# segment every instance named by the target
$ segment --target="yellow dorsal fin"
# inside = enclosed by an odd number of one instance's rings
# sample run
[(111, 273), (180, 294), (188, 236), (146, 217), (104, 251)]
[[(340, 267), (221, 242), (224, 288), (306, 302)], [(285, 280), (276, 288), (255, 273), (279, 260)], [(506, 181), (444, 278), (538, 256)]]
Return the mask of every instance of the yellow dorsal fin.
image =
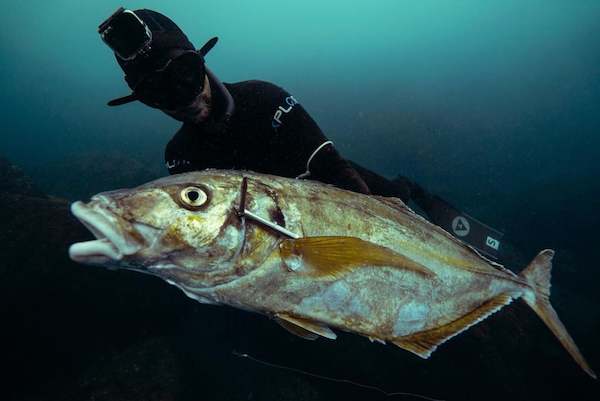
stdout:
[(399, 337), (391, 341), (398, 346), (415, 354), (425, 359), (427, 359), (434, 350), (441, 344), (484, 319), (508, 304), (514, 299), (518, 298), (523, 294), (518, 292), (516, 293), (506, 293), (492, 299), (473, 311), (458, 319), (441, 327), (427, 331), (415, 333), (410, 335)]
[(411, 270), (424, 275), (431, 276), (436, 275), (430, 270), (416, 262), (386, 247), (354, 237), (328, 236), (330, 237), (308, 237), (296, 239), (288, 239), (283, 241), (280, 246), (281, 254), (285, 265), (292, 271), (303, 273), (315, 278), (336, 279), (358, 268), (370, 266), (386, 266)]
[(318, 337), (310, 335), (313, 333), (319, 336), (322, 336), (334, 340), (337, 338), (336, 334), (327, 326), (321, 323), (288, 315), (279, 313), (275, 315), (278, 319), (278, 323), (287, 330), (294, 334), (306, 339), (314, 340)]

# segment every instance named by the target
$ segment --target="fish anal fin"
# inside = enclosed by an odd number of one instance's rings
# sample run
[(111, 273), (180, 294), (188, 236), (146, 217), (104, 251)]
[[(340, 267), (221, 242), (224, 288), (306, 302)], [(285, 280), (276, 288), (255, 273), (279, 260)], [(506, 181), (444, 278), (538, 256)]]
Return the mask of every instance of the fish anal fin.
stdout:
[(313, 340), (320, 336), (334, 340), (337, 338), (336, 334), (327, 326), (321, 323), (309, 320), (291, 316), (286, 314), (277, 313), (275, 316), (278, 318), (278, 323), (287, 330), (294, 334), (306, 339)]
[(336, 279), (356, 269), (369, 266), (387, 266), (395, 268), (411, 270), (426, 276), (432, 276), (436, 274), (424, 266), (386, 247), (354, 237), (334, 236), (323, 236), (319, 237), (307, 237), (296, 239), (288, 239), (283, 241), (280, 246), (282, 258), (286, 266), (292, 271), (303, 273), (315, 278)]
[(512, 300), (520, 297), (522, 293), (519, 292), (515, 293), (506, 293), (490, 300), (478, 308), (460, 318), (441, 327), (400, 337), (390, 341), (398, 346), (419, 356), (426, 359), (436, 350), (439, 345), (443, 343), (481, 321), (510, 303)]

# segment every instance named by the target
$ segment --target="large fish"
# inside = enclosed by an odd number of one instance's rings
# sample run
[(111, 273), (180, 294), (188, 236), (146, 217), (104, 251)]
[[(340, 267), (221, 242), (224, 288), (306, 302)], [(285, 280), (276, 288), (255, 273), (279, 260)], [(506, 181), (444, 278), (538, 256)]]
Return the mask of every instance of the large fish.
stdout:
[(77, 202), (72, 205), (72, 212), (98, 239), (74, 244), (69, 249), (71, 259), (83, 263), (135, 270), (155, 275), (176, 286), (191, 298), (203, 303), (224, 304), (268, 315), (294, 334), (311, 340), (319, 336), (335, 339), (334, 328), (361, 334), (374, 341), (391, 342), (426, 359), (442, 343), (482, 320), (517, 298), (522, 298), (541, 318), (585, 372), (596, 378), (549, 303), (552, 250), (543, 250), (521, 274), (517, 275), (484, 257), (416, 214), (398, 199), (363, 195), (315, 182), (289, 179), (246, 172), (209, 170), (162, 178), (136, 188), (102, 193), (94, 196), (88, 204)]

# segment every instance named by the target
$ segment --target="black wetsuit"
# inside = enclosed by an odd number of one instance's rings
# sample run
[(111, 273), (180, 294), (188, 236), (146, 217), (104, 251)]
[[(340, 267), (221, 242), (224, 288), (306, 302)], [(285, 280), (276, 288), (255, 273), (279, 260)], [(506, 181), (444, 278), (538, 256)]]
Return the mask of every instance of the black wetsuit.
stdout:
[[(287, 92), (278, 86), (262, 81), (253, 80), (232, 84), (224, 84), (234, 99), (235, 111), (228, 121), (222, 121), (226, 105), (223, 95), (212, 87), (212, 112), (208, 121), (200, 124), (185, 123), (166, 146), (165, 159), (170, 174), (210, 168), (245, 170), (288, 177), (296, 177), (306, 172), (307, 162), (316, 149), (328, 140), (316, 123), (299, 103)], [(347, 160), (342, 157), (332, 145), (326, 145), (317, 152), (310, 163), (310, 179), (332, 184), (345, 189), (370, 194), (369, 187)]]
[[(306, 172), (307, 161), (314, 154), (309, 166), (310, 179), (332, 184), (355, 192), (399, 198), (407, 204), (410, 198), (424, 211), (433, 222), (452, 232), (456, 221), (469, 223), (472, 230), (459, 228), (461, 239), (483, 251), (489, 256), (496, 257), (502, 234), (467, 216), (405, 177), (399, 176), (392, 181), (341, 157), (332, 145), (327, 145), (315, 152), (327, 139), (315, 122), (295, 99), (283, 89), (270, 83), (255, 80), (231, 84), (224, 84), (234, 100), (235, 110), (230, 118), (225, 118), (226, 105), (224, 94), (212, 87), (212, 110), (210, 118), (204, 123), (198, 124), (185, 123), (166, 146), (165, 159), (170, 174), (212, 168), (246, 170), (288, 177), (297, 177)], [(492, 247), (486, 242), (491, 238), (496, 245)], [(471, 237), (465, 238), (464, 229), (467, 234), (472, 231)]]

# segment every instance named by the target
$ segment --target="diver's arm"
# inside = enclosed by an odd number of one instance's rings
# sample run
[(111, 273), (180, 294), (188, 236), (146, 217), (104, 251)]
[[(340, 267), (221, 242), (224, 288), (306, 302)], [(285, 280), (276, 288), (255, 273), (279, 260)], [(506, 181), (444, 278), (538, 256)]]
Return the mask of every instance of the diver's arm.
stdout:
[(365, 182), (353, 167), (339, 153), (332, 144), (325, 146), (318, 151), (313, 158), (309, 166), (310, 176), (307, 178), (333, 184), (341, 188), (350, 190), (358, 193), (371, 194), (369, 188)]
[[(315, 180), (335, 185), (341, 188), (361, 193), (370, 194), (369, 188), (361, 177), (346, 159), (342, 157), (332, 144), (328, 144), (316, 150), (328, 140), (316, 123), (304, 108), (298, 103), (286, 92), (280, 88), (281, 93), (277, 97), (289, 101), (285, 109), (290, 111), (280, 116), (281, 123), (277, 128), (276, 134), (279, 141), (301, 159), (305, 167), (310, 157), (312, 156), (308, 169), (310, 173), (306, 178)], [(293, 102), (288, 100), (292, 98)]]
[(413, 188), (415, 184), (411, 181), (400, 176), (392, 181), (352, 161), (349, 161), (350, 165), (357, 171), (368, 186), (374, 196), (375, 195), (387, 197), (395, 197), (400, 199), (407, 204), (412, 195)]
[(425, 212), (429, 215), (435, 200), (435, 196), (415, 182), (406, 177), (399, 175), (393, 180), (388, 179), (349, 160), (351, 165), (360, 175), (367, 184), (373, 195), (389, 197), (395, 197), (401, 199), (404, 203), (408, 204), (410, 198)]

